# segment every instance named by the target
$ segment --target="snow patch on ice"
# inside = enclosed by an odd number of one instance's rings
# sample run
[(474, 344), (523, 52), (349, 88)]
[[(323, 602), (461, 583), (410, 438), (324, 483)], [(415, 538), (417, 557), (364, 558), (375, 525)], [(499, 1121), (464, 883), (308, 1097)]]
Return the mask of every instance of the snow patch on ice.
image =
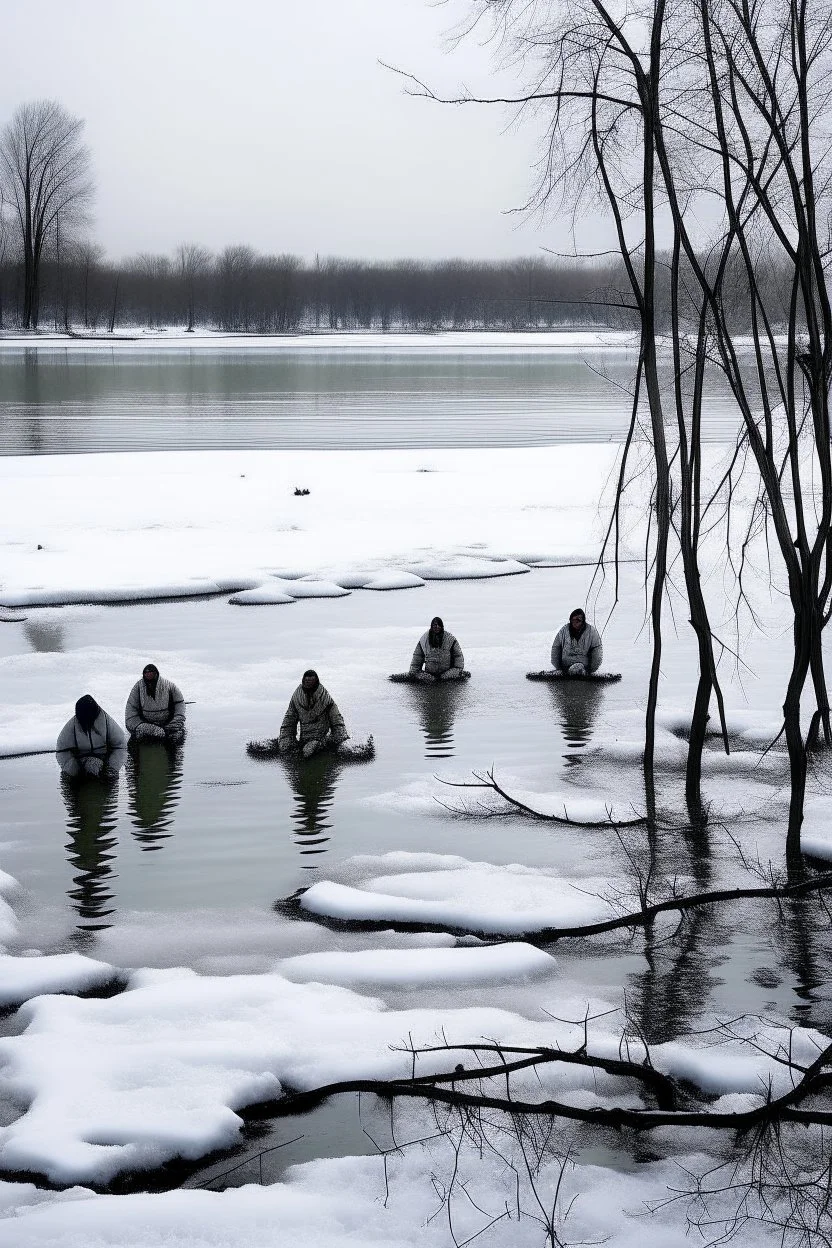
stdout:
[(582, 880), (581, 889), (542, 868), (531, 868), (516, 864), (497, 866), (486, 863), (465, 862), (463, 866), (376, 876), (356, 887), (325, 880), (313, 884), (299, 899), (303, 911), (341, 920), (412, 923), (500, 935), (517, 935), (549, 929), (559, 929), (603, 920), (612, 916), (610, 905), (601, 895), (609, 882), (601, 880)]
[(411, 570), (425, 581), (481, 579), (522, 574), (530, 571), (529, 567), (513, 559), (504, 559), (474, 558), (462, 556), (429, 562), (414, 564)]
[(75, 953), (64, 954), (27, 957), (0, 955), (0, 1006), (18, 1005), (38, 995), (52, 993), (76, 993), (111, 984), (118, 974), (113, 966)]
[(352, 952), (310, 953), (283, 960), (276, 969), (292, 982), (318, 982), (330, 984), (394, 987), (416, 987), (428, 984), (462, 984), (513, 981), (534, 975), (552, 973), (557, 966), (550, 954), (524, 943), (507, 943), (476, 948), (376, 949)]
[(295, 603), (296, 599), (285, 592), (274, 583), (266, 583), (255, 588), (242, 591), (231, 596), (228, 600), (230, 604), (247, 606), (266, 605), (282, 605)]

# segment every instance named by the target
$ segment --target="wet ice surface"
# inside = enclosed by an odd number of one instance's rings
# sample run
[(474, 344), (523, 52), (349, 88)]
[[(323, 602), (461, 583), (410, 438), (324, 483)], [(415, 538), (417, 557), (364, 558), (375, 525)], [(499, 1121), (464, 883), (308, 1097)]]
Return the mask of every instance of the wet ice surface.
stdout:
[[(335, 932), (275, 915), (272, 904), (319, 879), (360, 886), (366, 874), (359, 861), (399, 851), (458, 855), (471, 861), (551, 868), (580, 888), (623, 869), (623, 852), (610, 831), (561, 828), (516, 817), (475, 817), (479, 792), (448, 789), (436, 777), (463, 779), (490, 765), (519, 791), (639, 802), (637, 771), (630, 767), (606, 768), (591, 750), (610, 722), (641, 700), (647, 645), (634, 642), (641, 606), (635, 571), (619, 612), (604, 634), (609, 661), (625, 671), (619, 685), (553, 687), (527, 682), (523, 674), (545, 661), (554, 628), (586, 591), (586, 569), (558, 569), (490, 582), (438, 583), (414, 595), (355, 593), (345, 600), (304, 602), (301, 626), (294, 611), (229, 611), (224, 600), (32, 611), (25, 625), (1, 627), (6, 697), (13, 703), (70, 705), (90, 682), (116, 716), (136, 671), (153, 656), (191, 700), (187, 743), (173, 754), (149, 745), (129, 762), (116, 791), (93, 785), (71, 794), (62, 789), (52, 757), (3, 760), (0, 771), (5, 820), (3, 866), (20, 881), (18, 948), (77, 949), (118, 966), (187, 964), (207, 973), (271, 969), (279, 959), (328, 949), (375, 948), (378, 935)], [(652, 1033), (665, 1039), (683, 1029), (694, 1008), (776, 1009), (798, 1019), (828, 1026), (826, 939), (799, 918), (779, 924), (772, 904), (770, 922), (752, 922), (740, 905), (702, 913), (679, 944), (658, 942), (645, 959), (640, 938), (556, 946), (564, 974), (617, 996), (623, 987), (646, 1005)], [(375, 733), (378, 754), (373, 764), (346, 766), (323, 757), (304, 767), (246, 757), (245, 741), (274, 734), (299, 674), (312, 663), (336, 698), (355, 737)], [(743, 815), (730, 826), (750, 845), (779, 861), (783, 827), (754, 813), (780, 814), (777, 778), (746, 771), (707, 784), (715, 803)], [(436, 611), (462, 640), (473, 678), (462, 687), (428, 689), (390, 684), (386, 675), (405, 666), (416, 637)], [(681, 834), (665, 838), (661, 868), (702, 889), (721, 881), (726, 869), (721, 841), (712, 856), (692, 852)], [(683, 640), (667, 649), (666, 684), (681, 707), (691, 693)], [(761, 660), (751, 708), (771, 717), (778, 693), (778, 673)], [(433, 988), (432, 1000), (456, 999), (459, 992)], [(452, 814), (447, 806), (474, 809), (474, 818)], [(642, 835), (634, 829), (627, 842), (639, 852)], [(736, 688), (728, 703), (743, 704)]]

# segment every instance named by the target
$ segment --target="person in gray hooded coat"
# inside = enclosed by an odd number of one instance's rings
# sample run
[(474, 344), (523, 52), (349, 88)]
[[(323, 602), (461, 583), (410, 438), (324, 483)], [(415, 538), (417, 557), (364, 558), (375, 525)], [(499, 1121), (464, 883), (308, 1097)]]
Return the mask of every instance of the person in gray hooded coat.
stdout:
[(127, 754), (126, 749), (127, 741), (124, 731), (112, 717), (102, 709), (93, 697), (88, 694), (77, 700), (74, 717), (66, 723), (59, 735), (56, 745), (56, 757), (62, 772), (69, 777), (89, 776), (102, 777), (115, 774), (124, 764)]
[(128, 733), (137, 740), (157, 738), (175, 744), (183, 740), (185, 725), (185, 704), (183, 696), (177, 685), (161, 676), (155, 664), (149, 662), (143, 670), (142, 677), (132, 688), (125, 707), (125, 722)]
[(464, 656), (458, 641), (454, 635), (445, 629), (441, 617), (433, 617), (429, 630), (423, 634), (414, 650), (409, 670), (411, 675), (420, 675), (426, 680), (441, 680), (458, 679), (464, 668)]
[(551, 652), (551, 661), (553, 667), (572, 677), (581, 677), (596, 672), (600, 667), (603, 657), (603, 645), (600, 635), (594, 625), (587, 623), (583, 609), (575, 609), (570, 615), (568, 624), (561, 628), (554, 640)]
[(286, 755), (298, 746), (298, 728), (300, 735), (300, 748), (304, 757), (308, 758), (325, 746), (337, 747), (345, 742), (349, 737), (342, 715), (328, 691), (322, 686), (315, 670), (309, 669), (304, 673), (301, 683), (293, 694), (281, 725), (279, 737), (279, 752)]

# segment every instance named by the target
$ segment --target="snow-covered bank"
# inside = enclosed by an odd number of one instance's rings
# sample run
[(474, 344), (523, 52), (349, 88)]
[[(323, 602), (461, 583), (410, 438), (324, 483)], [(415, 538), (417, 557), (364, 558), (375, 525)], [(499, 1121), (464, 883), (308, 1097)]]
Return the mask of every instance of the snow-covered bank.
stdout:
[[(420, 580), (483, 577), (524, 572), (533, 567), (593, 561), (602, 531), (598, 504), (617, 458), (617, 446), (574, 446), (529, 450), (326, 452), (172, 452), (0, 458), (0, 485), (4, 500), (0, 605), (10, 607), (87, 602), (100, 603), (201, 595), (264, 588), (260, 602), (321, 595), (316, 582), (331, 581), (333, 595), (360, 587), (389, 590), (417, 586)], [(295, 496), (298, 486), (311, 490), (309, 496)], [(259, 601), (256, 594), (235, 601)]]
[(231, 334), (202, 327), (188, 333), (180, 328), (121, 330), (114, 334), (18, 333), (7, 330), (0, 333), (0, 354), (36, 349), (43, 352), (71, 350), (73, 354), (106, 351), (176, 350), (188, 351), (228, 349), (256, 352), (260, 350), (409, 353), (450, 351), (454, 353), (487, 350), (491, 353), (543, 352), (559, 349), (637, 350), (637, 335), (617, 330), (568, 329), (512, 332), (475, 330), (422, 333), (365, 331), (325, 332), (301, 332), (293, 334)]

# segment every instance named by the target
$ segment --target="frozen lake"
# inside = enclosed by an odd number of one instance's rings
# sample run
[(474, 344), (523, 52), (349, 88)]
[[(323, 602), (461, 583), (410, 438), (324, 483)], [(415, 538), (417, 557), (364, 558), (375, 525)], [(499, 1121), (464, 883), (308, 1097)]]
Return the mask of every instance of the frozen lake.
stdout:
[[(531, 802), (643, 808), (640, 756), (649, 653), (641, 562), (622, 563), (621, 598), (610, 620), (611, 575), (596, 602), (588, 593), (628, 408), (633, 355), (627, 343), (440, 335), (430, 339), (0, 344), (0, 468), (7, 505), (0, 590), (14, 622), (0, 624), (0, 748), (44, 748), (87, 688), (121, 721), (129, 687), (152, 659), (189, 700), (187, 741), (175, 754), (148, 743), (131, 756), (115, 787), (62, 785), (53, 755), (0, 758), (0, 889), (9, 974), (43, 975), (49, 955), (82, 955), (85, 968), (103, 966), (103, 1000), (36, 997), (0, 1022), (0, 1155), (15, 1205), (29, 1175), (134, 1189), (276, 1181), (291, 1163), (340, 1157), (352, 1176), (389, 1129), (377, 1105), (341, 1096), (298, 1118), (268, 1118), (275, 1090), (383, 1066), (404, 1035), (429, 1042), (449, 1026), (557, 1044), (557, 1020), (616, 1010), (651, 1044), (688, 1040), (704, 1018), (762, 1015), (832, 1031), (830, 926), (806, 900), (724, 904), (648, 930), (533, 946), (504, 936), (544, 896), (551, 907), (634, 905), (634, 872), (650, 860), (645, 828), (569, 827), (496, 810), (482, 790), (449, 787), (493, 766), (499, 779)], [(715, 582), (719, 630), (742, 651), (739, 666), (725, 650), (719, 666), (734, 737), (731, 759), (709, 751), (703, 792), (712, 809), (708, 831), (691, 835), (682, 801), (683, 725), (693, 698), (694, 649), (685, 617), (666, 611), (658, 738), (660, 811), (653, 867), (656, 887), (691, 892), (750, 882), (736, 851), (779, 865), (783, 855), (786, 795), (782, 750), (759, 754), (776, 732), (784, 679), (783, 606), (762, 572), (758, 627), (735, 632)], [(338, 702), (355, 740), (374, 733), (378, 755), (368, 764), (260, 762), (246, 756), (246, 741), (274, 736), (301, 672), (312, 665)], [(552, 635), (579, 603), (604, 627), (605, 668), (623, 672), (619, 685), (560, 687), (526, 681), (525, 672), (548, 666)], [(364, 899), (454, 904), (458, 888), (475, 918), (377, 930), (285, 902), (314, 884)], [(470, 682), (427, 689), (389, 683), (436, 612), (462, 641)], [(603, 1183), (648, 1181), (657, 1201), (672, 1184), (653, 1157), (619, 1138), (584, 1135), (575, 1145), (578, 1167), (605, 1166)], [(292, 606), (229, 606), (225, 585), (296, 589)], [(647, 508), (636, 484), (622, 515), (622, 551), (639, 553)], [(724, 396), (711, 396), (706, 436), (730, 444), (734, 418)], [(237, 1160), (279, 1144), (269, 1158), (224, 1175)], [(469, 957), (486, 967), (471, 978), (445, 969)], [(416, 587), (374, 593), (372, 575)], [(521, 959), (517, 973), (495, 973), (502, 954)], [(497, 944), (462, 932), (499, 932)], [(627, 1187), (621, 1208), (643, 1201)], [(823, 803), (812, 831), (826, 833)], [(490, 906), (496, 927), (476, 926)], [(362, 1181), (348, 1180), (350, 1209)]]
[[(30, 346), (0, 340), (0, 455), (119, 450), (281, 448), (336, 449), (542, 446), (556, 443), (617, 441), (623, 437), (629, 418), (634, 349), (622, 334), (606, 345), (588, 342), (586, 335), (538, 335), (403, 335), (217, 341), (180, 337), (176, 342), (44, 342)], [(708, 406), (703, 436), (713, 441), (733, 437), (734, 417), (727, 395), (715, 392)], [(661, 367), (668, 384), (672, 377), (669, 355)]]
[[(641, 704), (649, 654), (644, 636), (633, 646), (641, 611), (638, 569), (631, 569), (622, 605), (604, 634), (609, 662), (625, 671), (620, 685), (557, 688), (525, 681), (525, 671), (547, 665), (552, 632), (586, 590), (587, 569), (563, 568), (491, 581), (437, 584), (422, 590), (305, 602), (296, 608), (230, 608), (224, 599), (30, 611), (26, 623), (0, 630), (11, 697), (49, 701), (56, 669), (85, 665), (89, 654), (100, 655), (105, 680), (108, 653), (165, 654), (164, 668), (191, 701), (188, 740), (177, 755), (149, 745), (128, 765), (110, 797), (95, 783), (71, 797), (62, 788), (52, 756), (0, 760), (5, 830), (3, 865), (25, 888), (19, 948), (76, 949), (120, 965), (193, 965), (204, 972), (265, 969), (283, 949), (286, 931), (274, 926), (273, 904), (319, 878), (336, 878), (345, 859), (400, 850), (465, 856), (468, 860), (555, 867), (578, 885), (626, 865), (612, 830), (564, 829), (518, 817), (454, 816), (445, 806), (475, 806), (480, 794), (446, 788), (437, 777), (464, 779), (494, 763), (500, 775), (529, 790), (615, 793), (617, 801), (641, 803), (637, 770), (603, 769), (596, 755), (582, 761), (610, 717)], [(694, 1008), (776, 1009), (822, 1026), (829, 995), (815, 964), (829, 938), (792, 924), (749, 924), (740, 905), (706, 915), (682, 950), (659, 947), (647, 961), (626, 936), (602, 943), (560, 942), (557, 958), (581, 964), (572, 972), (606, 993), (646, 993), (651, 1017), (642, 1024), (663, 1039), (680, 1033)], [(373, 731), (379, 752), (372, 764), (344, 766), (317, 759), (303, 768), (249, 759), (244, 748), (248, 739), (274, 735), (299, 674), (310, 664), (318, 669), (357, 738)], [(404, 668), (424, 623), (436, 611), (459, 636), (474, 677), (465, 685), (424, 690), (388, 683), (387, 673)], [(662, 870), (705, 885), (730, 876), (734, 864), (676, 837), (662, 845)], [(666, 679), (679, 706), (692, 696), (686, 637), (667, 651)], [(752, 778), (713, 780), (708, 789), (718, 804), (743, 788), (750, 809), (764, 810), (770, 790)], [(749, 653), (762, 678), (753, 692), (752, 709), (765, 719), (777, 691), (777, 672)], [(780, 853), (778, 824), (757, 816), (752, 837), (769, 852)], [(728, 704), (739, 705), (744, 693), (728, 677)], [(114, 702), (107, 708), (119, 719), (124, 707)], [(665, 784), (678, 790), (678, 771)]]

